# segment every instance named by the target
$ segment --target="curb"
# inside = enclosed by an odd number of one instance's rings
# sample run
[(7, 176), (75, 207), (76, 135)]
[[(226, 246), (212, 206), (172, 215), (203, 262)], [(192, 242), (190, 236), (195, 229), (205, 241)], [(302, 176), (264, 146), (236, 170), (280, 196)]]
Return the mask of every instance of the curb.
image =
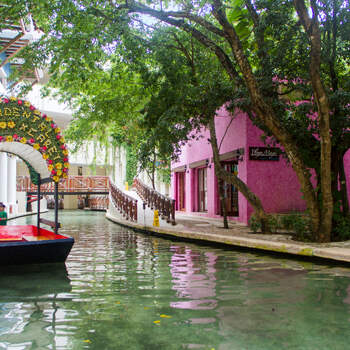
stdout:
[(153, 227), (142, 225), (115, 217), (106, 212), (106, 218), (120, 225), (134, 229), (134, 230), (172, 237), (181, 238), (197, 241), (217, 243), (235, 247), (246, 248), (268, 252), (292, 255), (304, 258), (313, 258), (331, 261), (335, 262), (350, 263), (350, 249), (335, 247), (325, 247), (319, 246), (315, 247), (311, 245), (302, 243), (277, 242), (254, 238), (246, 237), (230, 236), (224, 235), (190, 231), (178, 231)]

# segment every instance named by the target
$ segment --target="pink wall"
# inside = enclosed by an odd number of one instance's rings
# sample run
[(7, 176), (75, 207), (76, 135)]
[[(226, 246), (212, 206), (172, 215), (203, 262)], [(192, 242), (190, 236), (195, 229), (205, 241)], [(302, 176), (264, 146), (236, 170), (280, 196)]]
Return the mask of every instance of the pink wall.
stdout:
[[(294, 210), (305, 210), (305, 204), (301, 198), (301, 194), (296, 176), (290, 165), (280, 156), (280, 161), (249, 160), (249, 146), (265, 146), (260, 137), (262, 132), (252, 124), (248, 117), (242, 112), (238, 112), (230, 124), (231, 118), (227, 111), (221, 108), (216, 119), (217, 138), (219, 146), (228, 125), (229, 127), (220, 149), (220, 155), (237, 149), (244, 148), (245, 152), (243, 160), (238, 163), (238, 175), (260, 198), (268, 212), (286, 212)], [(178, 161), (172, 164), (172, 169), (187, 164), (186, 181), (186, 212), (193, 212), (198, 210), (195, 204), (197, 200), (197, 180), (194, 169), (188, 168), (191, 163), (207, 159), (212, 159), (212, 150), (209, 141), (209, 131), (203, 128), (201, 140), (195, 141), (190, 141), (183, 148)], [(216, 198), (217, 194), (216, 180), (213, 163), (207, 170), (208, 206), (208, 212), (199, 214), (216, 218), (217, 204)], [(252, 211), (252, 209), (243, 196), (239, 192), (239, 214), (238, 221), (247, 223)], [(175, 176), (172, 174), (172, 194), (175, 199), (176, 187), (174, 181)]]
[[(247, 170), (249, 175), (247, 184), (252, 191), (260, 198), (266, 211), (272, 213), (285, 213), (293, 211), (299, 211), (307, 209), (305, 202), (302, 198), (302, 195), (297, 177), (290, 163), (280, 155), (280, 161), (274, 161), (248, 160)], [(261, 139), (262, 132), (256, 127), (251, 124), (247, 133), (247, 154), (250, 146), (266, 146)], [(248, 216), (252, 214), (252, 209), (249, 204), (248, 209)]]
[(347, 187), (348, 197), (350, 200), (350, 148), (346, 153), (344, 157), (344, 164), (346, 179)]

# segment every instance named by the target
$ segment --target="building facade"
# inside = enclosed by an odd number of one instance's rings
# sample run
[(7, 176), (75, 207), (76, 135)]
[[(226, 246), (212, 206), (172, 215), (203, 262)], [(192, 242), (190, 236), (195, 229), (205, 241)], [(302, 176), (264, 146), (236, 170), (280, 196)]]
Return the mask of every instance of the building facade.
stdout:
[[(279, 149), (266, 147), (261, 138), (263, 132), (256, 127), (244, 113), (238, 112), (233, 116), (222, 107), (218, 112), (215, 122), (221, 163), (227, 171), (234, 173), (260, 198), (266, 211), (270, 213), (285, 213), (306, 210), (306, 204), (302, 197), (297, 177), (290, 164), (283, 156), (279, 154)], [(212, 149), (209, 141), (210, 137), (207, 129), (203, 128), (199, 140), (189, 142), (183, 147), (178, 161), (172, 163), (171, 193), (176, 202), (176, 210), (203, 216), (218, 218), (222, 215), (218, 187), (218, 181), (215, 174)], [(253, 210), (246, 199), (233, 185), (224, 183), (225, 200), (229, 218), (247, 224)], [(347, 184), (350, 180), (350, 151), (347, 151), (344, 161), (347, 171)]]

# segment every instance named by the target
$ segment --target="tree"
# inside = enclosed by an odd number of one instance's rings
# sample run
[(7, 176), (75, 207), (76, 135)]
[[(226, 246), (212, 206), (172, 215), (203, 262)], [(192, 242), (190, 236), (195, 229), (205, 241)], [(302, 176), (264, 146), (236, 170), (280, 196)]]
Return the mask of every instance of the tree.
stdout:
[[(147, 70), (142, 74), (145, 84), (155, 84), (160, 86), (158, 92), (152, 95), (150, 101), (145, 105), (144, 127), (151, 132), (155, 130), (155, 134), (159, 142), (159, 149), (172, 148), (164, 154), (172, 154), (175, 158), (178, 151), (178, 147), (195, 136), (194, 130), (199, 131), (203, 125), (209, 129), (211, 134), (210, 141), (213, 151), (215, 166), (215, 173), (219, 180), (219, 184), (225, 182), (235, 185), (246, 198), (255, 210), (256, 215), (261, 221), (264, 232), (269, 232), (268, 218), (259, 199), (235, 174), (228, 173), (223, 170), (219, 157), (220, 151), (217, 141), (214, 121), (217, 110), (229, 101), (241, 97), (238, 90), (237, 96), (233, 94), (233, 88), (232, 83), (216, 60), (213, 60), (213, 54), (194, 41), (189, 35), (173, 28), (165, 28), (153, 32), (152, 38), (146, 45), (145, 49), (148, 57), (151, 53), (155, 60), (152, 71)], [(223, 188), (219, 185), (219, 195), (223, 211), (224, 227), (228, 227)], [(149, 138), (147, 144), (152, 145)]]
[[(135, 1), (122, 2), (72, 1), (66, 0), (46, 2), (42, 1), (18, 1), (5, 15), (23, 15), (28, 7), (50, 36), (46, 36), (35, 46), (43, 48), (36, 62), (43, 62), (46, 57), (43, 53), (52, 54), (54, 58), (51, 65), (53, 70), (62, 77), (61, 70), (68, 70), (81, 74), (78, 68), (82, 64), (88, 69), (92, 69), (104, 54), (124, 41), (138, 49), (139, 41), (134, 40), (138, 24), (145, 19), (138, 14), (147, 15), (187, 32), (214, 54), (233, 82), (233, 92), (243, 85), (248, 93), (247, 108), (256, 122), (283, 147), (298, 177), (309, 210), (314, 238), (319, 242), (329, 241), (331, 237), (333, 210), (331, 160), (330, 114), (336, 112), (331, 103), (330, 93), (327, 77), (336, 83), (330, 67), (328, 75), (324, 68), (323, 44), (329, 41), (338, 48), (347, 47), (348, 37), (345, 30), (332, 30), (333, 39), (327, 41), (327, 35), (322, 37), (323, 29), (327, 27), (327, 20), (333, 18), (333, 24), (348, 25), (350, 16), (346, 11), (347, 1), (319, 2), (311, 1), (309, 9), (302, 0), (288, 1), (257, 1), (253, 2), (240, 0), (225, 2), (218, 0), (197, 3), (189, 1), (176, 2), (176, 7), (165, 11), (163, 2), (153, 2), (151, 7)], [(281, 98), (280, 91), (284, 81), (291, 82), (300, 77), (312, 83), (312, 97), (317, 107), (317, 125), (318, 137), (312, 141), (320, 145), (319, 162), (319, 172), (320, 186), (315, 188), (311, 180), (311, 174), (304, 152), (304, 145), (300, 145), (293, 137), (295, 133), (284, 124), (290, 117), (290, 104)], [(348, 66), (348, 56), (342, 54), (342, 61), (336, 64)], [(342, 110), (346, 112), (347, 96), (343, 99)], [(338, 23), (335, 19), (337, 13), (341, 13)], [(339, 50), (333, 50), (336, 57)], [(348, 90), (348, 86), (345, 82), (343, 86)]]

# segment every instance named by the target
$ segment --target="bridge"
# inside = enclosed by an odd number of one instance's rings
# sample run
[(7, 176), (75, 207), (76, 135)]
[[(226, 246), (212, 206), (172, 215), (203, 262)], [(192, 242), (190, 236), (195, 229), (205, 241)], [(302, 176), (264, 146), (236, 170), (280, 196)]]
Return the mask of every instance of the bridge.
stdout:
[[(109, 191), (109, 176), (69, 176), (65, 179), (62, 179), (59, 183), (58, 191), (59, 195), (108, 195)], [(25, 192), (29, 195), (37, 195), (37, 186), (32, 183), (29, 176), (17, 176), (17, 192)], [(42, 185), (41, 187), (42, 189), (41, 194), (46, 195), (54, 195), (54, 183), (50, 182)]]
[[(60, 196), (71, 195), (78, 195), (78, 208), (81, 209), (88, 208), (96, 210), (105, 210), (108, 208), (109, 182), (109, 176), (68, 176), (68, 178), (60, 180), (58, 188), (58, 193)], [(27, 196), (27, 205), (37, 200), (37, 186), (32, 183), (29, 176), (17, 176), (17, 192), (26, 192)], [(50, 196), (54, 196), (54, 183), (52, 182), (41, 185), (41, 195)], [(49, 209), (53, 206), (53, 198), (47, 197)], [(63, 201), (59, 200), (59, 207), (63, 209)], [(29, 206), (27, 211), (31, 211)]]

